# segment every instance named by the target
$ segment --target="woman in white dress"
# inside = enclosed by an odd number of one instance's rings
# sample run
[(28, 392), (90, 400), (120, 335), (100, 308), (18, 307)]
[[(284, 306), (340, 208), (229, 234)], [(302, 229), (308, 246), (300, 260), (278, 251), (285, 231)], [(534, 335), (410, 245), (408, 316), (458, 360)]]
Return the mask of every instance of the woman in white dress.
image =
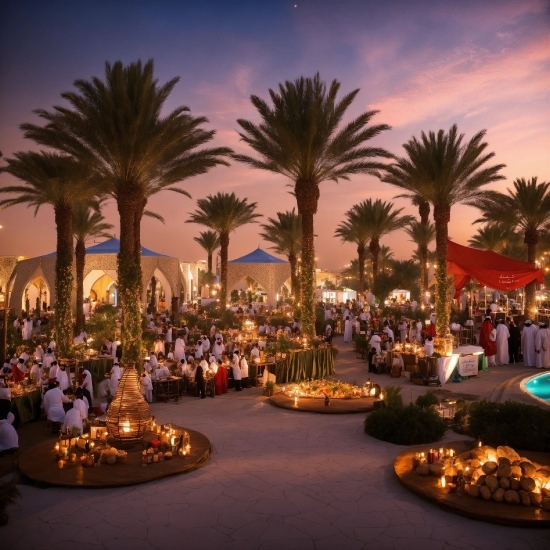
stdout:
[(349, 316), (346, 316), (345, 320), (344, 333), (344, 342), (352, 342), (352, 322)]

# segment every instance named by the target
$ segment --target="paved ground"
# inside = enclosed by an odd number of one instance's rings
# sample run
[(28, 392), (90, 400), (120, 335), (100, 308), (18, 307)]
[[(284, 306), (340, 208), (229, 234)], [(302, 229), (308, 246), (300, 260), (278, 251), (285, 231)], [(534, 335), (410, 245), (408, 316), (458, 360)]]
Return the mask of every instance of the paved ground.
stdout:
[[(364, 415), (319, 415), (288, 411), (268, 405), (258, 390), (250, 389), (240, 395), (232, 394), (211, 399), (152, 405), (159, 421), (171, 421), (203, 432), (213, 443), (215, 452), (208, 465), (193, 473), (126, 489), (92, 490), (22, 487), (24, 496), (20, 506), (12, 509), (10, 525), (0, 529), (0, 548), (89, 549), (236, 549), (333, 550), (362, 549), (466, 549), (530, 550), (550, 548), (550, 530), (509, 528), (469, 520), (445, 511), (411, 494), (399, 484), (392, 470), (393, 459), (403, 447), (377, 441), (365, 435), (362, 428)], [(449, 384), (444, 389), (490, 398), (507, 379), (534, 372), (521, 366), (496, 368), (474, 380), (458, 384)], [(347, 347), (340, 354), (337, 365), (338, 377), (360, 383), (369, 376)], [(407, 383), (403, 390), (406, 398), (412, 391), (412, 399), (424, 389)], [(382, 375), (375, 378), (388, 384), (405, 383)], [(460, 438), (452, 433), (446, 436), (447, 440)]]

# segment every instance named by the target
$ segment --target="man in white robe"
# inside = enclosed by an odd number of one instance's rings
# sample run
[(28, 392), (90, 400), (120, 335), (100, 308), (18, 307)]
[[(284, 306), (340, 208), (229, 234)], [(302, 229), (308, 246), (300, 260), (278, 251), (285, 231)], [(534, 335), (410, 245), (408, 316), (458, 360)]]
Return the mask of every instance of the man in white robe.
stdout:
[(199, 360), (202, 359), (203, 354), (204, 354), (203, 350), (202, 341), (200, 338), (195, 346), (195, 353), (194, 355), (195, 359)]
[(66, 370), (66, 366), (62, 364), (58, 368), (56, 379), (59, 384), (59, 390), (63, 391), (67, 390), (71, 385), (69, 377), (69, 373)]
[(63, 422), (65, 417), (65, 412), (63, 407), (63, 403), (69, 403), (70, 400), (57, 386), (50, 389), (45, 393), (43, 400), (43, 404), (48, 420), (55, 422)]
[(158, 366), (158, 360), (154, 352), (151, 352), (150, 355), (149, 363), (150, 363), (153, 370), (157, 368)]
[(44, 355), (44, 351), (41, 345), (36, 346), (35, 355), (36, 360), (40, 363), (42, 363)]
[(119, 383), (119, 380), (115, 373), (111, 370), (109, 374), (109, 390), (112, 397), (115, 398)]
[(225, 348), (221, 339), (217, 338), (216, 337), (216, 341), (212, 349), (212, 353), (215, 357), (216, 361), (221, 362), (223, 355), (224, 350)]
[(369, 344), (371, 348), (375, 348), (378, 355), (382, 354), (381, 353), (381, 339), (380, 335), (375, 333), (371, 336)]
[(30, 371), (30, 379), (35, 381), (40, 382), (42, 377), (42, 373), (43, 373), (41, 364), (36, 360), (34, 360)]
[[(58, 361), (53, 360), (55, 361), (51, 362), (51, 366), (48, 374), (49, 378), (53, 380), (57, 379), (57, 374), (59, 370), (59, 366), (57, 362)], [(44, 365), (43, 363), (43, 367), (44, 369)]]
[(18, 440), (18, 435), (15, 429), (7, 419), (2, 419), (4, 420), (0, 420), (0, 453), (15, 451), (19, 448)]
[(81, 435), (83, 432), (83, 424), (81, 416), (79, 410), (74, 408), (74, 405), (73, 408), (69, 409), (65, 415), (62, 428), (63, 432), (67, 432), (67, 429), (71, 430), (76, 427)]
[(27, 340), (32, 338), (33, 325), (33, 320), (29, 317), (25, 320), (23, 325), (22, 336), (24, 340)]
[(52, 349), (51, 348), (47, 348), (46, 353), (43, 355), (42, 364), (43, 369), (49, 369), (52, 365), (52, 364), (56, 359)]
[(344, 332), (344, 342), (352, 342), (352, 329), (353, 327), (351, 319), (349, 315), (345, 317)]
[(550, 367), (550, 332), (547, 328), (546, 324), (542, 323), (539, 323), (539, 329), (536, 334), (535, 341), (536, 363), (536, 368), (546, 368)]
[(185, 344), (184, 340), (180, 337), (178, 337), (175, 342), (174, 355), (174, 360), (179, 362), (181, 359), (185, 357)]
[(120, 382), (120, 378), (121, 380), (123, 374), (123, 370), (118, 362), (119, 361), (115, 361), (111, 370), (118, 379)]
[(536, 364), (535, 337), (538, 329), (530, 320), (526, 320), (523, 327), (521, 342), (524, 365), (528, 367), (534, 367)]
[(496, 355), (496, 361), (497, 365), (507, 365), (510, 361), (509, 356), (508, 339), (510, 335), (508, 328), (504, 322), (500, 320), (497, 325), (496, 330), (496, 346), (497, 350)]
[(153, 399), (153, 390), (152, 383), (151, 379), (148, 374), (144, 372), (142, 375), (140, 383), (140, 391), (143, 396), (148, 403), (151, 403)]

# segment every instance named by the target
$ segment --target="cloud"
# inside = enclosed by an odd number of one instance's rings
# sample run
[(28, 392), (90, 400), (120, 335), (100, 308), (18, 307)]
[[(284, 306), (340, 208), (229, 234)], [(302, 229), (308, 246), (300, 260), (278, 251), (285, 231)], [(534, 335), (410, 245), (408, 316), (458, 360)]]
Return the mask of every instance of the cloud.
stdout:
[(492, 53), (475, 48), (469, 49), (458, 49), (424, 68), (418, 68), (418, 72), (402, 89), (391, 95), (372, 103), (369, 107), (383, 111), (386, 122), (395, 126), (409, 125), (428, 119), (445, 119), (459, 115), (465, 116), (479, 113), (498, 103), (518, 101), (525, 104), (530, 99), (539, 98), (550, 93), (550, 74), (547, 69), (550, 59), (550, 36), (545, 36), (538, 40), (534, 40), (515, 51), (508, 50)]

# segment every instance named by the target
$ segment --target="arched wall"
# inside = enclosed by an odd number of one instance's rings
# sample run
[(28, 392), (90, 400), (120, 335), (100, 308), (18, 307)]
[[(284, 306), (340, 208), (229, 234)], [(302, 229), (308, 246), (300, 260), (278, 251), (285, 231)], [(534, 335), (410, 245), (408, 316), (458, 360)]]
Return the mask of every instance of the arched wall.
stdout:
[(276, 296), (279, 289), (290, 276), (290, 263), (234, 263), (228, 262), (227, 288), (228, 292), (242, 279), (249, 276), (259, 283), (265, 289), (267, 296), (267, 305), (271, 307), (276, 307)]

